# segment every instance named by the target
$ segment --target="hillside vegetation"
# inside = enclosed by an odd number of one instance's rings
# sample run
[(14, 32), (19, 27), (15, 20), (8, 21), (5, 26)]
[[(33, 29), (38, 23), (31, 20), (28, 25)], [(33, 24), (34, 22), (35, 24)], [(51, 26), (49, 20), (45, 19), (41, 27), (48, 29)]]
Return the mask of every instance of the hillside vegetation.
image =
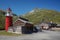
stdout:
[[(5, 25), (5, 16), (6, 12), (2, 10), (0, 10), (0, 30), (4, 29)], [(13, 14), (13, 21), (16, 20), (17, 16), (16, 14)]]
[(23, 17), (28, 19), (35, 24), (37, 24), (44, 21), (44, 22), (48, 22), (53, 21), (55, 23), (60, 23), (60, 12), (54, 10), (42, 9), (37, 8), (29, 12), (22, 16)]

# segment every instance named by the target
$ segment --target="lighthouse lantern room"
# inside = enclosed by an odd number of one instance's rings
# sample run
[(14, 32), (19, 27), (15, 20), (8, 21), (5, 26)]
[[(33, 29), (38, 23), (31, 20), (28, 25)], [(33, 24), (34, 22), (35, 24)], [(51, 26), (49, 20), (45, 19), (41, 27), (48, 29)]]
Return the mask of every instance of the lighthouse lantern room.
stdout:
[(12, 11), (9, 7), (7, 10), (7, 12), (5, 16), (6, 16), (5, 23), (5, 30), (8, 31), (8, 27), (13, 26), (12, 19), (13, 14), (12, 16)]

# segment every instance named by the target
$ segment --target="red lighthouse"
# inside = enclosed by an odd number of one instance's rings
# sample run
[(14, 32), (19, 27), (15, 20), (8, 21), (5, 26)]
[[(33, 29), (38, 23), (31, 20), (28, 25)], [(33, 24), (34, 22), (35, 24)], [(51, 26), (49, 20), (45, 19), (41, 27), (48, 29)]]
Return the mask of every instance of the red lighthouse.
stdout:
[(5, 22), (5, 30), (8, 31), (8, 27), (9, 27), (13, 25), (12, 20), (12, 11), (9, 7), (7, 10)]

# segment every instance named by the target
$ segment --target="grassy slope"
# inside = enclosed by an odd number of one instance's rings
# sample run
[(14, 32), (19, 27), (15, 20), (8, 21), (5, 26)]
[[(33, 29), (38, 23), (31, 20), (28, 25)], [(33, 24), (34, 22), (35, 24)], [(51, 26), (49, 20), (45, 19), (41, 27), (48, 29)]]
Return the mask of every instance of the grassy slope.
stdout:
[(5, 12), (1, 10), (0, 11), (0, 29), (3, 29), (4, 28), (5, 18)]
[(5, 31), (0, 31), (0, 35), (9, 36), (20, 36), (21, 34), (10, 33)]
[(31, 13), (28, 13), (24, 16), (23, 17), (28, 19), (35, 24), (37, 24), (42, 21), (43, 21), (43, 20), (47, 22), (52, 21), (56, 23), (60, 23), (60, 12), (54, 11), (55, 10), (50, 10), (44, 9), (46, 10), (42, 9), (44, 10), (40, 9), (36, 9), (34, 10), (38, 10)]

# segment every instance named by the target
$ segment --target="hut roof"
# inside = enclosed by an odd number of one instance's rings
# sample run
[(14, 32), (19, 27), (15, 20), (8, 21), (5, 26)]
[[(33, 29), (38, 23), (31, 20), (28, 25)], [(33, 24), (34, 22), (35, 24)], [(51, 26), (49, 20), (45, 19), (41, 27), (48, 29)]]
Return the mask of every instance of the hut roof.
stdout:
[(25, 21), (29, 21), (29, 20), (25, 18), (19, 17), (19, 19), (21, 19)]

